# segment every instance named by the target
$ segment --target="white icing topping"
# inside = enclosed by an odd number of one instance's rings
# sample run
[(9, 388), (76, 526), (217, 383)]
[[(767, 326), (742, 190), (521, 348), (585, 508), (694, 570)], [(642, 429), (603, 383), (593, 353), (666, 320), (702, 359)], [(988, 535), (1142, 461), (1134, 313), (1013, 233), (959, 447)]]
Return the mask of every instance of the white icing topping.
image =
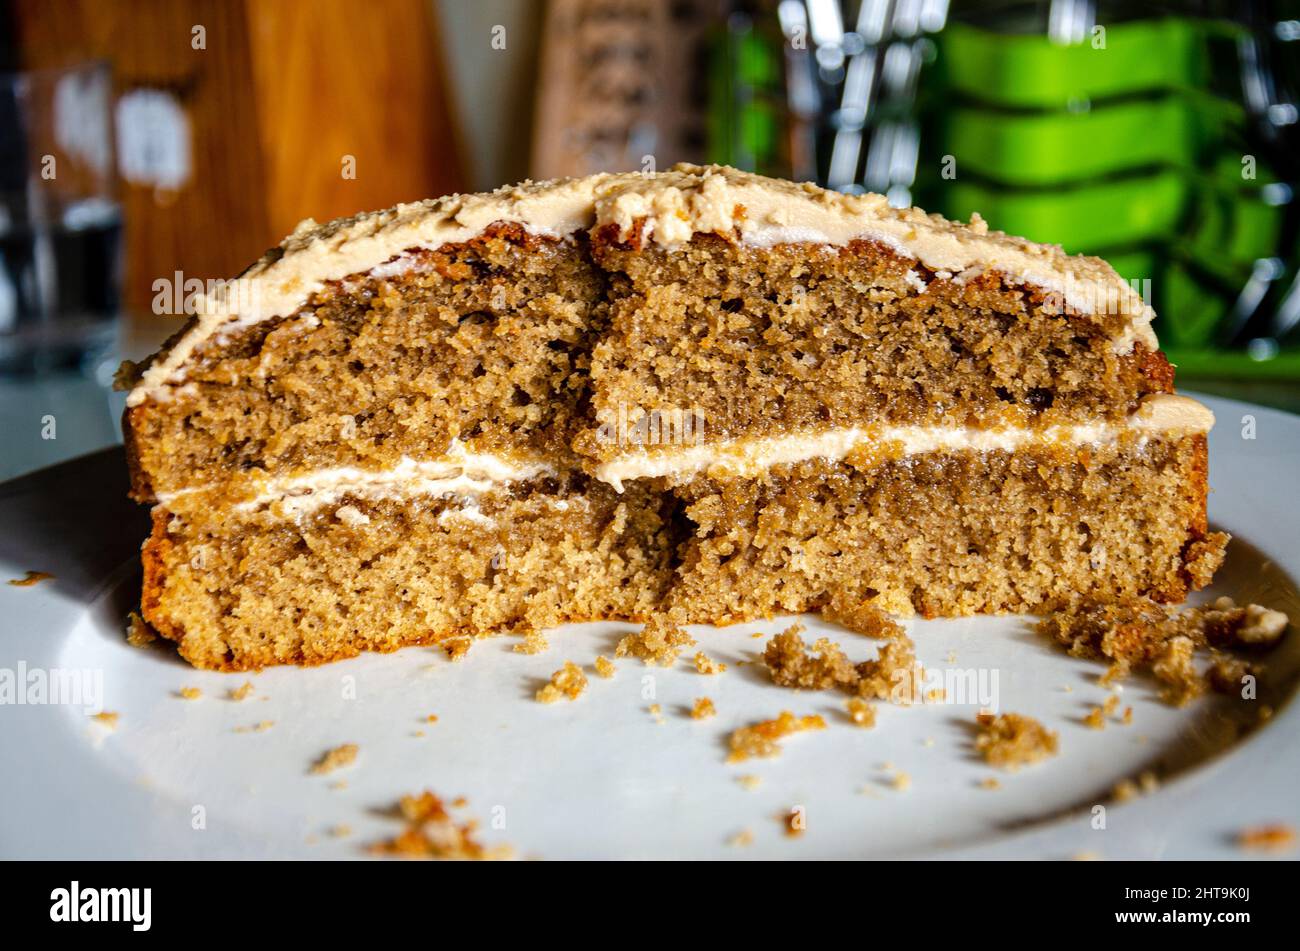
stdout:
[(537, 235), (560, 236), (612, 225), (624, 239), (642, 222), (641, 237), (671, 248), (699, 233), (720, 233), (760, 247), (783, 242), (842, 245), (856, 239), (876, 240), (938, 272), (970, 276), (991, 271), (1061, 296), (1072, 307), (1086, 314), (1112, 310), (1129, 318), (1114, 344), (1117, 352), (1128, 352), (1138, 340), (1155, 350), (1151, 308), (1105, 263), (1095, 258), (1067, 256), (1059, 249), (990, 231), (977, 215), (965, 226), (913, 209), (894, 209), (880, 194), (848, 195), (722, 168), (681, 165), (659, 174), (628, 173), (512, 186), (487, 194), (460, 195), (410, 204), (318, 225), (309, 219), (235, 281), (220, 284), (198, 302), (198, 320), (171, 349), (158, 356), (128, 397), (128, 406), (164, 397), (165, 388), (185, 382), (185, 365), (205, 342), (266, 319), (293, 313), (330, 282), (369, 272), (392, 277), (409, 265), (408, 249), (430, 249), (471, 240), (496, 223), (514, 223)]
[(1176, 432), (1207, 432), (1215, 421), (1210, 409), (1186, 397), (1163, 394), (1147, 398), (1136, 412), (1122, 423), (1092, 423), (1056, 426), (1041, 430), (1021, 428), (981, 429), (961, 427), (898, 425), (850, 427), (776, 437), (753, 438), (671, 449), (631, 452), (598, 465), (594, 475), (621, 492), (625, 481), (641, 478), (670, 477), (678, 481), (703, 473), (720, 479), (758, 475), (773, 466), (800, 462), (811, 459), (843, 460), (860, 447), (887, 444), (904, 456), (940, 451), (1009, 451), (1036, 444), (1099, 445), (1114, 442), (1127, 433)]

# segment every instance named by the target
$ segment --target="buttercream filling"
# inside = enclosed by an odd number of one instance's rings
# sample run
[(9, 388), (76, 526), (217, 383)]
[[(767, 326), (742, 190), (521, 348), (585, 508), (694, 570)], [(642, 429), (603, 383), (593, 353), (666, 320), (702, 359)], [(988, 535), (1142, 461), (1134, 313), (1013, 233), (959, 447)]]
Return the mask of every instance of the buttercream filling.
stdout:
[(1186, 397), (1164, 394), (1146, 398), (1137, 411), (1120, 423), (1096, 422), (1032, 429), (1019, 427), (983, 428), (944, 426), (888, 425), (842, 428), (772, 437), (748, 438), (697, 445), (634, 451), (603, 462), (595, 470), (595, 476), (621, 492), (626, 480), (663, 477), (680, 480), (703, 474), (718, 478), (755, 477), (774, 466), (793, 464), (812, 459), (841, 461), (860, 451), (883, 450), (900, 457), (933, 452), (973, 452), (1012, 451), (1029, 446), (1052, 445), (1087, 446), (1109, 444), (1137, 433), (1139, 437), (1155, 432), (1207, 432), (1215, 419), (1208, 408)]
[[(507, 485), (555, 475), (556, 469), (545, 461), (515, 459), (496, 454), (472, 451), (458, 440), (453, 440), (446, 454), (433, 460), (419, 460), (404, 455), (395, 465), (377, 471), (348, 466), (333, 467), (299, 475), (268, 478), (261, 482), (252, 496), (234, 505), (235, 511), (247, 513), (268, 507), (284, 518), (299, 519), (317, 509), (337, 503), (344, 498), (371, 499), (418, 496), (440, 497), (457, 502), (460, 507), (443, 514), (483, 521), (476, 504), (481, 497)], [(160, 495), (158, 501), (165, 506), (176, 498), (209, 488), (198, 487)], [(359, 524), (354, 514), (348, 511), (342, 519)]]
[[(751, 438), (661, 450), (631, 452), (599, 464), (594, 475), (621, 493), (627, 480), (663, 477), (682, 480), (701, 474), (719, 478), (753, 477), (771, 468), (816, 459), (841, 462), (859, 452), (882, 450), (899, 457), (936, 452), (992, 452), (1047, 445), (1089, 446), (1111, 444), (1128, 437), (1144, 439), (1157, 434), (1207, 433), (1215, 420), (1210, 410), (1191, 398), (1168, 394), (1149, 397), (1123, 422), (1062, 425), (1042, 429), (896, 425), (851, 427), (773, 437)], [(432, 461), (403, 457), (397, 464), (381, 471), (339, 466), (294, 476), (269, 478), (260, 483), (255, 494), (234, 506), (243, 513), (269, 508), (277, 515), (296, 520), (345, 498), (378, 499), (423, 496), (444, 498), (458, 503), (439, 516), (488, 523), (477, 506), (481, 498), (510, 485), (558, 474), (549, 462), (474, 451), (455, 439), (444, 455)], [(344, 505), (339, 517), (350, 524), (364, 524), (361, 512)], [(204, 486), (161, 495), (158, 503), (165, 505)], [(570, 502), (558, 499), (555, 506), (563, 511)]]

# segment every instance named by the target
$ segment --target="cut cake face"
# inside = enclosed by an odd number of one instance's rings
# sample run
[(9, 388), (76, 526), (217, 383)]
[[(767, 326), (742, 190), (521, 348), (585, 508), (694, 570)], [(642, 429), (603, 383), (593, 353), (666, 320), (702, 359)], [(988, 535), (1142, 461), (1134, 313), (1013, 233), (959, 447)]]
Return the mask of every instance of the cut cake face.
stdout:
[(299, 229), (242, 276), (208, 295), (192, 323), (134, 375), (125, 421), (134, 497), (155, 506), (141, 613), (196, 665), (230, 669), (332, 660), (365, 650), (597, 618), (644, 619), (660, 609), (699, 623), (819, 609), (835, 596), (928, 616), (1042, 610), (1083, 597), (1179, 600), (1210, 577), (1224, 542), (1205, 526), (1207, 409), (1173, 393), (1173, 372), (1150, 331), (1151, 311), (1105, 263), (911, 210), (892, 209), (881, 196), (849, 196), (719, 168), (680, 166), (670, 171), (521, 185), (485, 195), (457, 196)]

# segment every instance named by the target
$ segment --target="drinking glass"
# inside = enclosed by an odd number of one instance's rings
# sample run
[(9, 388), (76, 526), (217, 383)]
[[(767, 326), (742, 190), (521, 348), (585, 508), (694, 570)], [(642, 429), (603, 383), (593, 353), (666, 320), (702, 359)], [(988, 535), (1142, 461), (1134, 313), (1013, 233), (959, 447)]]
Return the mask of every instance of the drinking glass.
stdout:
[(114, 342), (121, 286), (121, 210), (116, 200), (111, 77), (107, 64), (91, 63), (62, 68), (0, 75), (0, 374), (25, 375), (92, 366)]

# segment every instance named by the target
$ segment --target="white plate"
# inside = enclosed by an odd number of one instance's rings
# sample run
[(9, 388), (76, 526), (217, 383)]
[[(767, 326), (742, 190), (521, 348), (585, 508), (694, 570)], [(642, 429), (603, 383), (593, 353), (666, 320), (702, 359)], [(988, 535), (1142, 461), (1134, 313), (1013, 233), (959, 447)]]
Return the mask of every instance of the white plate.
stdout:
[[(1134, 724), (1090, 731), (1080, 719), (1107, 695), (1095, 682), (1101, 666), (1070, 659), (1034, 633), (1029, 618), (987, 618), (910, 622), (925, 667), (997, 675), (999, 708), (1035, 715), (1060, 733), (1061, 756), (1010, 775), (989, 770), (971, 751), (971, 724), (983, 698), (908, 708), (881, 706), (874, 730), (849, 725), (837, 694), (781, 691), (752, 663), (764, 642), (748, 635), (782, 630), (791, 619), (694, 631), (704, 651), (732, 666), (723, 676), (699, 676), (685, 658), (668, 671), (621, 659), (614, 680), (595, 678), (589, 664), (633, 626), (609, 623), (574, 625), (549, 633), (551, 650), (533, 657), (512, 652), (515, 637), (482, 641), (457, 665), (438, 650), (417, 648), (310, 669), (272, 669), (253, 677), (196, 671), (165, 650), (130, 648), (122, 635), (138, 594), (137, 550), (146, 530), (145, 512), (127, 501), (121, 450), (110, 450), (0, 486), (0, 578), (43, 569), (56, 577), (28, 588), (0, 585), (0, 670), (86, 671), (84, 685), (102, 684), (103, 708), (121, 715), (115, 731), (91, 720), (82, 705), (0, 705), (0, 855), (7, 857), (358, 857), (368, 844), (401, 831), (387, 812), (401, 794), (425, 789), (469, 800), (458, 814), (480, 818), (486, 843), (510, 843), (524, 857), (1071, 857), (1239, 857), (1234, 837), (1245, 825), (1281, 821), (1300, 826), (1300, 704), (1282, 702), (1269, 724), (1239, 740), (1215, 700), (1176, 710), (1157, 702), (1151, 682), (1133, 678), (1121, 698), (1134, 708)], [(1206, 398), (1219, 417), (1211, 441), (1211, 522), (1235, 535), (1226, 566), (1207, 595), (1257, 601), (1300, 617), (1300, 507), (1296, 502), (1300, 418), (1246, 404)], [(825, 715), (829, 728), (788, 738), (780, 758), (727, 765), (728, 732), (784, 710)], [(567, 658), (585, 665), (592, 683), (582, 699), (543, 707), (532, 699), (539, 684)], [(1149, 768), (1163, 774), (1160, 791), (1123, 804), (1108, 802), (1112, 786)], [(1300, 669), (1300, 638), (1293, 631), (1269, 659), (1288, 696)], [(318, 755), (344, 742), (360, 745), (357, 763), (326, 777), (308, 773)], [(839, 639), (855, 660), (873, 655), (877, 643), (805, 617), (809, 633)], [(701, 695), (715, 700), (717, 718), (696, 722), (685, 711)], [(798, 805), (807, 819), (804, 836), (786, 837), (782, 817)], [(256, 689), (239, 703), (225, 695), (248, 679)], [(741, 829), (754, 834), (748, 848), (726, 844)], [(910, 775), (910, 789), (894, 788), (894, 769)], [(196, 701), (176, 696), (187, 685), (203, 691)], [(744, 774), (762, 777), (753, 791), (737, 781)], [(985, 790), (979, 781), (994, 774), (1002, 788)], [(265, 732), (238, 731), (263, 721), (275, 723)], [(339, 839), (328, 832), (341, 824), (353, 832)], [(647, 709), (661, 705), (662, 724)]]

